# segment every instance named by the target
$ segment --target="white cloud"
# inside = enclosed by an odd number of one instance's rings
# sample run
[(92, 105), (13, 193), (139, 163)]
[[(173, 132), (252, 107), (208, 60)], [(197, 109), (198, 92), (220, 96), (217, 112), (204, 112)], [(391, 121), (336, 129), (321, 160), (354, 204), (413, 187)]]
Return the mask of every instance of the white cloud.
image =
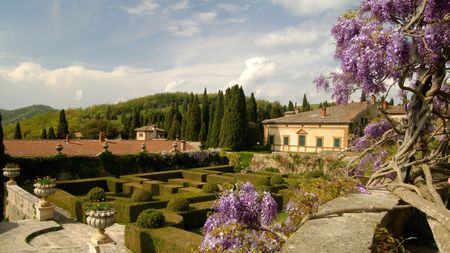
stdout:
[(248, 9), (250, 7), (247, 5), (241, 5), (233, 4), (225, 3), (227, 4), (220, 3), (222, 4), (218, 4), (217, 7), (220, 11), (221, 10), (231, 13), (233, 13), (240, 12), (240, 11)]
[(75, 93), (74, 100), (77, 100), (78, 101), (83, 99), (83, 90), (77, 90)]
[(169, 6), (169, 9), (176, 11), (181, 11), (189, 9), (189, 1), (187, 0), (183, 0)]
[(280, 31), (273, 32), (258, 36), (255, 40), (255, 44), (260, 46), (269, 47), (286, 47), (293, 46), (298, 47), (311, 44), (320, 42), (320, 40), (326, 40), (329, 32), (323, 29), (314, 29), (320, 27), (313, 27), (309, 25), (307, 26), (304, 25), (299, 27), (288, 27)]
[(157, 9), (160, 6), (152, 0), (142, 0), (139, 4), (132, 6), (123, 7), (128, 13), (132, 15), (147, 14), (152, 14), (156, 8)]
[(167, 27), (167, 30), (172, 33), (179, 36), (187, 37), (191, 37), (196, 34), (200, 32), (200, 30), (199, 23), (191, 20), (181, 20), (170, 23)]
[(201, 12), (193, 14), (192, 18), (198, 22), (204, 24), (208, 24), (212, 22), (216, 19), (217, 15), (217, 13), (215, 12)]
[(189, 83), (184, 79), (180, 80), (178, 80), (169, 82), (166, 86), (164, 91), (167, 92), (180, 91), (181, 86), (182, 86)]
[(255, 81), (271, 76), (276, 68), (276, 64), (267, 58), (263, 57), (253, 57), (246, 60), (245, 64), (246, 68), (244, 70), (236, 81), (232, 81), (228, 84), (231, 85), (238, 84), (243, 86), (248, 85)]
[(294, 15), (298, 15), (299, 16), (303, 15), (310, 16), (316, 15), (326, 11), (333, 10), (342, 10), (348, 8), (355, 3), (355, 0), (272, 0), (272, 3), (281, 5), (289, 12)]

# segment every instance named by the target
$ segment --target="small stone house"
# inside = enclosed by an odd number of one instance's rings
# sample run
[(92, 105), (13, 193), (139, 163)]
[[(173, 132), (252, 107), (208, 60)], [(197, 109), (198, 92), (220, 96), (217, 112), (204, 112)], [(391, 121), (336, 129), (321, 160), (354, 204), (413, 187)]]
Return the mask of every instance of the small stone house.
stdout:
[(134, 130), (136, 133), (136, 140), (147, 140), (158, 139), (162, 139), (166, 138), (164, 136), (165, 132), (163, 129), (159, 128), (155, 125), (151, 124), (146, 126), (134, 129)]
[(264, 134), (264, 143), (271, 145), (273, 151), (300, 152), (341, 151), (348, 148), (349, 144), (353, 137), (361, 135), (365, 125), (372, 119), (378, 115), (376, 105), (376, 103), (362, 102), (354, 102), (343, 105), (338, 105), (314, 110), (272, 119), (263, 120)]

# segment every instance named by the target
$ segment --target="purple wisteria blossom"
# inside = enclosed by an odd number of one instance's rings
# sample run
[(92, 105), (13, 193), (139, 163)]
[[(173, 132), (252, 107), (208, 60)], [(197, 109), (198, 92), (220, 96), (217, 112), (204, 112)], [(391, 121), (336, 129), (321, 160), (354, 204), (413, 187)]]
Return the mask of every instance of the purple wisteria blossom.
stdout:
[(221, 252), (244, 247), (252, 252), (276, 252), (280, 250), (281, 245), (276, 235), (268, 231), (264, 231), (263, 227), (270, 226), (277, 215), (277, 205), (274, 199), (269, 192), (259, 193), (250, 182), (242, 183), (236, 185), (236, 190), (225, 190), (218, 201), (211, 206), (215, 212), (209, 216), (204, 225), (203, 230), (205, 237), (199, 249), (199, 252)]

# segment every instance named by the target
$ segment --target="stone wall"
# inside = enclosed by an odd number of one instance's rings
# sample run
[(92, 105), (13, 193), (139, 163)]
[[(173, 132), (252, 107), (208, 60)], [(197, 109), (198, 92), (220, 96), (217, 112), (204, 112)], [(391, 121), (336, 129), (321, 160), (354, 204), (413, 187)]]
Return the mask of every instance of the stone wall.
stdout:
[(35, 206), (38, 204), (39, 200), (38, 198), (16, 185), (7, 185), (6, 187), (5, 210), (4, 215), (9, 221), (13, 221), (27, 219), (36, 219), (36, 211)]

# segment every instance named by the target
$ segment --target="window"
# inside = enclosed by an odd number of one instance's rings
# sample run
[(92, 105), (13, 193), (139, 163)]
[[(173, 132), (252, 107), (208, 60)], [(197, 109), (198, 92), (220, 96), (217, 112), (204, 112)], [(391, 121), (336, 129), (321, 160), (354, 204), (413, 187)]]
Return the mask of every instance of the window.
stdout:
[(289, 136), (284, 136), (283, 139), (283, 144), (285, 145), (289, 145)]
[(334, 138), (334, 148), (340, 148), (341, 146), (341, 138)]
[(139, 133), (139, 137), (143, 137), (145, 135), (143, 133)]
[(306, 136), (304, 135), (299, 135), (299, 146), (304, 147), (306, 143)]
[(323, 137), (317, 137), (316, 140), (316, 146), (319, 147), (323, 147)]
[(273, 145), (274, 143), (274, 136), (272, 135), (270, 135), (268, 139), (268, 143), (269, 145)]

